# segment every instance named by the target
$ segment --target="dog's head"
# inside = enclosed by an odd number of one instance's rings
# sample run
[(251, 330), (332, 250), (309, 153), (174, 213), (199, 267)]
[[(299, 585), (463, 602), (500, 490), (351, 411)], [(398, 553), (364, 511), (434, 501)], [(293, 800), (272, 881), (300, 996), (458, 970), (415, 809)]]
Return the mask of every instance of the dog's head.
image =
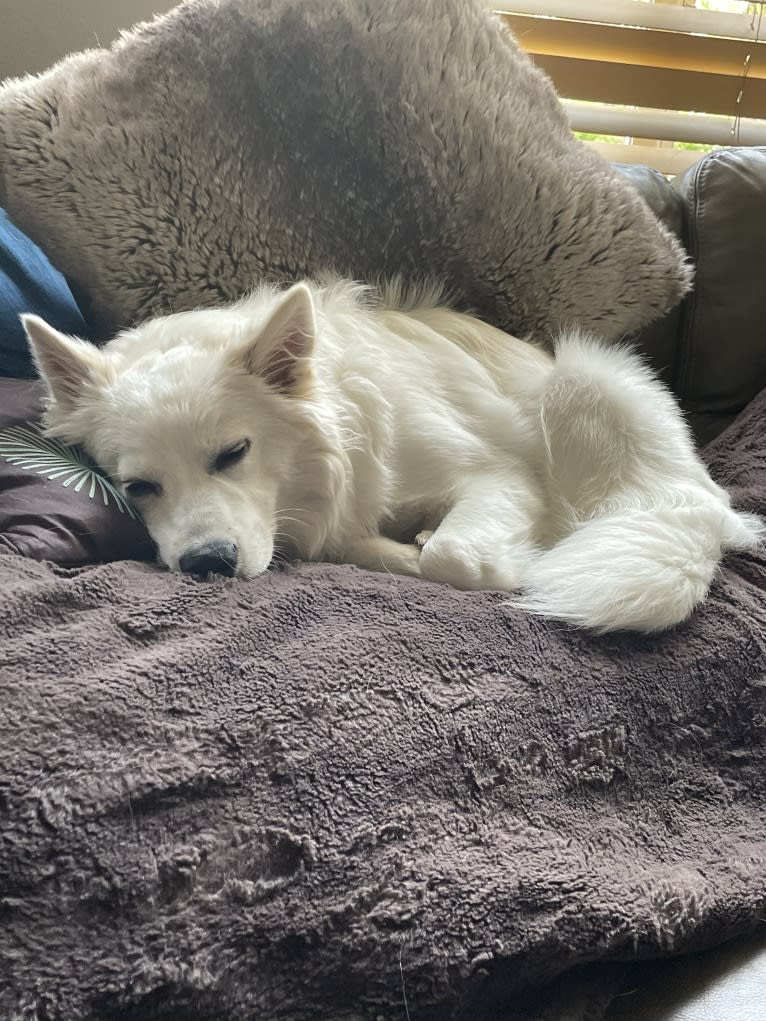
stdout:
[(289, 509), (280, 506), (286, 480), (311, 429), (312, 354), (315, 336), (315, 317), (311, 291), (301, 283), (282, 294), (266, 289), (230, 308), (170, 315), (120, 335), (104, 348), (60, 334), (34, 315), (22, 317), (32, 351), (49, 396), (46, 424), (49, 433), (82, 446), (107, 471), (142, 514), (162, 560), (171, 569), (200, 574), (217, 573), (251, 577), (265, 570), (273, 557), (279, 517)]

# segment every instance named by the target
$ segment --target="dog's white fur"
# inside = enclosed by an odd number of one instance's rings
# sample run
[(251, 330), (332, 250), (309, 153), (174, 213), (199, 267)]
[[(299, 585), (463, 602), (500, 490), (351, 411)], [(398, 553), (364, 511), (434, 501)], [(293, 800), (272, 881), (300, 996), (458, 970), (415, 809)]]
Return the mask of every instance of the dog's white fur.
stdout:
[(48, 432), (85, 447), (127, 491), (154, 489), (136, 500), (165, 565), (177, 570), (184, 553), (207, 543), (236, 544), (238, 576), (252, 577), (267, 569), (275, 554), (338, 561), (445, 582), (458, 588), (514, 590), (516, 605), (594, 630), (662, 630), (685, 619), (705, 596), (724, 551), (756, 546), (765, 533), (759, 518), (731, 510), (728, 495), (708, 477), (674, 399), (635, 354), (624, 347), (605, 347), (573, 330), (559, 337), (554, 355), (441, 305), (438, 291), (402, 296), (395, 284), (380, 295), (350, 282), (300, 283), (283, 293), (266, 286), (231, 307), (161, 317), (120, 335), (103, 349), (59, 334), (34, 316), (23, 318), (31, 346), (50, 394)]

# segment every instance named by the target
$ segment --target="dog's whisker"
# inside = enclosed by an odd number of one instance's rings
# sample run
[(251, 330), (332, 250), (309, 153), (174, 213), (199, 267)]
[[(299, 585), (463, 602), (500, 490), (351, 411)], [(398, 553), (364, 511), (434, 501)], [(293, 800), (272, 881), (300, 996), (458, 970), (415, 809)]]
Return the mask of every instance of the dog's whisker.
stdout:
[(293, 511), (298, 514), (305, 513), (301, 508), (288, 508), (274, 513), (274, 519), (278, 521), (291, 521), (305, 526), (306, 522), (304, 519), (292, 515), (288, 512)]

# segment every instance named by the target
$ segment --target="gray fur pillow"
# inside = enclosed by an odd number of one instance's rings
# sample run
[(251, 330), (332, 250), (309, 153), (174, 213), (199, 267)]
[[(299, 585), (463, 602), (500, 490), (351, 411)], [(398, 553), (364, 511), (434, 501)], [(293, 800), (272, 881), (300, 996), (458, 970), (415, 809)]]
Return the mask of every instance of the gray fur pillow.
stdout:
[(328, 268), (365, 279), (397, 273), (440, 276), (451, 285), (460, 303), (513, 333), (549, 336), (564, 322), (575, 321), (611, 337), (637, 328), (677, 303), (690, 282), (682, 250), (623, 177), (572, 137), (553, 89), (481, 0), (327, 0), (189, 0), (166, 16), (140, 27), (109, 50), (90, 51), (67, 59), (41, 77), (11, 81), (0, 89), (0, 202), (90, 301), (101, 334), (154, 313), (216, 303), (238, 296), (261, 277), (298, 278)]

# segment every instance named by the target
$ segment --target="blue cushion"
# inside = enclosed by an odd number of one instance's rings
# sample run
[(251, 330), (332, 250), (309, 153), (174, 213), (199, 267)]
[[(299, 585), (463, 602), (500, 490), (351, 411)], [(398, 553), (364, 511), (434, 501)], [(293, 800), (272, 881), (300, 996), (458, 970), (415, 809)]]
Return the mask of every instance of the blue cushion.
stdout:
[(37, 374), (29, 353), (26, 339), (19, 318), (20, 313), (29, 312), (37, 314), (61, 331), (90, 339), (90, 331), (64, 277), (55, 269), (41, 250), (11, 222), (4, 210), (0, 209), (0, 376), (33, 377)]

